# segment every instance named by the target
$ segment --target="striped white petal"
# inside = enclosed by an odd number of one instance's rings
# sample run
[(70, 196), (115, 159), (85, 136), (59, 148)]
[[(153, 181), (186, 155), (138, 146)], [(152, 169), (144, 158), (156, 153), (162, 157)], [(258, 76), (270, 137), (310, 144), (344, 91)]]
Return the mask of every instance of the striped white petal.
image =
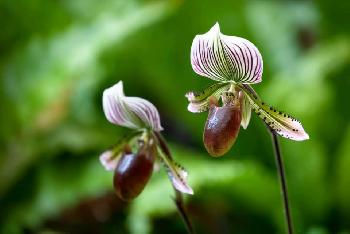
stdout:
[(309, 139), (309, 135), (305, 131), (302, 125), (298, 120), (287, 114), (277, 110), (263, 102), (252, 88), (248, 85), (238, 85), (244, 92), (252, 108), (263, 121), (272, 129), (278, 134), (285, 138), (297, 141), (301, 141)]
[(133, 129), (150, 128), (155, 131), (160, 131), (163, 129), (161, 125), (160, 120), (159, 114), (156, 108), (153, 104), (146, 100), (138, 97), (128, 97), (124, 95), (123, 88), (123, 84), (121, 80), (117, 84), (107, 89), (103, 93), (103, 109), (106, 117), (111, 123)]
[(221, 33), (218, 22), (206, 34), (198, 35), (194, 38), (191, 49), (191, 62), (193, 70), (198, 74), (214, 80), (224, 82), (233, 81), (237, 83), (246, 83), (250, 84), (262, 81), (263, 63), (262, 57), (256, 46), (246, 39), (234, 36), (228, 36)]

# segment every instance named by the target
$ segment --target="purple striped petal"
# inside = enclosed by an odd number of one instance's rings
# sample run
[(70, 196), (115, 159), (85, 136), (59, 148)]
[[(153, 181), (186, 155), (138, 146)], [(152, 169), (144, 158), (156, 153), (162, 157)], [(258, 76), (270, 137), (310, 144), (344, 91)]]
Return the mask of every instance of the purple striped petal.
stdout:
[(263, 69), (263, 61), (260, 53), (256, 46), (246, 39), (234, 36), (226, 36), (220, 32), (220, 28), (217, 22), (210, 30), (210, 31), (204, 34), (196, 36), (193, 41), (191, 51), (191, 62), (193, 70), (198, 74), (220, 82), (226, 82), (233, 81), (237, 83), (245, 83), (249, 84), (261, 82)]
[(117, 84), (107, 89), (103, 93), (103, 108), (106, 118), (112, 123), (129, 128), (135, 129), (146, 128), (150, 128), (155, 131), (160, 131), (163, 129), (160, 123), (160, 119), (159, 114), (156, 108), (153, 104), (146, 100), (138, 97), (125, 97), (123, 90), (123, 84), (121, 80)]

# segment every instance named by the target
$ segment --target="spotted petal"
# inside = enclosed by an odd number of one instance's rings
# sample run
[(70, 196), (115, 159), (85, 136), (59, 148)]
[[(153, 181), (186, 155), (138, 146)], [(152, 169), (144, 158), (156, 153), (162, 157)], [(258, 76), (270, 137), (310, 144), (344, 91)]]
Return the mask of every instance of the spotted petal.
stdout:
[(157, 149), (161, 160), (165, 167), (167, 171), (168, 176), (172, 183), (174, 188), (183, 193), (191, 194), (192, 196), (193, 192), (193, 191), (191, 187), (189, 186), (187, 181), (188, 173), (183, 167), (174, 161), (168, 148), (163, 138), (160, 133), (155, 133), (154, 135), (158, 142), (158, 146)]
[(160, 150), (158, 150), (159, 154), (161, 157), (163, 163), (167, 171), (167, 173), (174, 187), (179, 191), (183, 193), (185, 193), (193, 195), (193, 191), (191, 187), (189, 186), (187, 181), (188, 175), (188, 173), (182, 166), (166, 155)]
[(214, 80), (222, 82), (233, 81), (237, 83), (257, 83), (262, 80), (263, 64), (262, 56), (256, 46), (246, 39), (234, 36), (229, 36), (222, 34), (218, 22), (210, 30), (210, 31), (204, 34), (196, 36), (193, 41), (191, 51), (191, 62), (193, 70), (200, 75), (207, 77)]
[(146, 128), (150, 128), (155, 131), (160, 131), (163, 129), (160, 123), (160, 119), (159, 114), (156, 108), (153, 104), (146, 100), (138, 97), (125, 97), (123, 90), (123, 84), (121, 80), (117, 84), (107, 89), (103, 93), (103, 108), (106, 118), (112, 123), (122, 126), (134, 129)]
[(302, 126), (300, 122), (291, 116), (275, 109), (273, 107), (269, 106), (263, 102), (252, 88), (248, 85), (240, 85), (239, 87), (245, 92), (246, 96), (249, 101), (252, 108), (265, 123), (277, 133), (283, 137), (293, 140), (298, 141), (309, 139), (309, 135), (305, 131)]
[(214, 96), (217, 99), (219, 99), (222, 92), (226, 89), (228, 89), (230, 84), (226, 83), (215, 83), (204, 90), (200, 92), (189, 92), (185, 95), (190, 103), (189, 104), (187, 109), (191, 112), (196, 113), (207, 111), (209, 109), (210, 101), (210, 97)]

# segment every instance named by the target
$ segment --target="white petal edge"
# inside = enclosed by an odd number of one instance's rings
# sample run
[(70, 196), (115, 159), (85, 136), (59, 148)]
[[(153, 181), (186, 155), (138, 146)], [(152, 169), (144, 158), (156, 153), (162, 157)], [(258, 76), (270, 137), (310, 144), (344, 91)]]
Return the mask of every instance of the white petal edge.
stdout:
[(150, 102), (144, 99), (137, 97), (128, 97), (124, 95), (123, 86), (122, 80), (118, 82), (118, 83), (108, 89), (104, 90), (103, 95), (103, 109), (106, 117), (111, 123), (133, 129), (138, 129), (146, 127), (150, 127), (153, 131), (159, 131), (163, 130), (162, 126), (161, 126), (159, 114), (155, 106)]
[(119, 160), (119, 159), (118, 155), (115, 155), (112, 150), (107, 150), (101, 154), (99, 158), (101, 163), (107, 171), (114, 171), (116, 167)]
[(249, 84), (261, 82), (263, 69), (263, 62), (261, 54), (255, 45), (249, 41), (243, 38), (234, 36), (229, 36), (222, 34), (218, 22), (207, 33), (200, 35), (198, 35), (194, 38), (191, 49), (191, 62), (193, 70), (198, 74), (214, 80), (223, 82), (228, 81), (234, 81), (238, 83), (245, 83)]

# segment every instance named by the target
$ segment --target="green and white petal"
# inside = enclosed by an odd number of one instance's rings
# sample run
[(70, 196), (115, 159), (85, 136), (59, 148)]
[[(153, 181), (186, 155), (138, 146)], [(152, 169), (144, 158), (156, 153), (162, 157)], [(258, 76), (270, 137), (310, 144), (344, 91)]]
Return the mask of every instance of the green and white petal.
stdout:
[(250, 103), (252, 108), (265, 123), (277, 133), (283, 137), (296, 141), (300, 141), (309, 139), (309, 135), (305, 131), (302, 126), (302, 124), (298, 120), (287, 114), (277, 110), (270, 106), (269, 106), (263, 102), (252, 88), (248, 85), (238, 85), (245, 93)]
[(185, 95), (187, 98), (189, 102), (189, 104), (187, 108), (190, 112), (197, 113), (203, 112), (208, 110), (209, 109), (210, 101), (210, 97), (214, 96), (217, 99), (219, 99), (222, 92), (229, 89), (230, 84), (228, 83), (216, 83), (199, 92), (189, 92)]
[(188, 172), (179, 164), (172, 159), (172, 158), (165, 154), (163, 150), (158, 147), (158, 152), (160, 156), (162, 162), (165, 167), (170, 180), (173, 184), (174, 188), (183, 193), (185, 193), (193, 195), (193, 191), (191, 187), (189, 185), (187, 181), (188, 176)]
[(262, 56), (256, 46), (246, 39), (234, 36), (229, 36), (222, 34), (218, 22), (206, 34), (198, 35), (194, 38), (191, 49), (191, 62), (193, 70), (198, 74), (220, 82), (233, 81), (237, 83), (257, 83), (262, 80), (263, 64)]
[(241, 125), (245, 130), (248, 126), (251, 118), (251, 106), (248, 98), (246, 94), (243, 91), (243, 96), (241, 102), (241, 114), (242, 116)]
[(193, 194), (193, 189), (189, 186), (187, 181), (188, 173), (184, 168), (174, 161), (163, 137), (159, 132), (153, 132), (154, 139), (157, 141), (157, 149), (160, 159), (167, 171), (168, 176), (174, 188), (182, 193)]
[(153, 104), (146, 100), (138, 97), (126, 97), (124, 94), (122, 81), (119, 81), (117, 84), (107, 89), (103, 93), (103, 109), (106, 117), (110, 122), (115, 124), (133, 129), (150, 128), (155, 131), (160, 131), (163, 129), (160, 123), (160, 119), (159, 114), (156, 108)]

